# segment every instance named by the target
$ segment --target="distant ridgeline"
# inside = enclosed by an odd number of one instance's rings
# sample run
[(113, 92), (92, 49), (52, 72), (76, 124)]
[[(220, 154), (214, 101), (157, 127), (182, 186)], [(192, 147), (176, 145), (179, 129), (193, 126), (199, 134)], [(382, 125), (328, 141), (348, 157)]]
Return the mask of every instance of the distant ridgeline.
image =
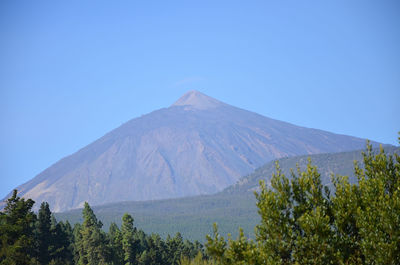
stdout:
[[(276, 171), (276, 162), (278, 162), (282, 171), (286, 176), (290, 177), (292, 169), (296, 174), (298, 165), (302, 171), (305, 169), (309, 159), (310, 159), (313, 165), (317, 166), (319, 172), (321, 176), (322, 183), (328, 187), (333, 188), (331, 180), (332, 174), (337, 175), (348, 176), (351, 183), (355, 183), (357, 180), (354, 173), (354, 162), (357, 161), (362, 167), (363, 163), (362, 150), (355, 151), (336, 153), (329, 153), (282, 158), (268, 163), (257, 169), (251, 174), (240, 179), (237, 183), (226, 188), (222, 193), (241, 193), (251, 191), (255, 191), (259, 186), (259, 181), (263, 179), (269, 186), (271, 177)], [(385, 145), (384, 150), (387, 155), (392, 155), (395, 153), (400, 153), (400, 147)], [(375, 148), (374, 152), (379, 152), (379, 148)]]

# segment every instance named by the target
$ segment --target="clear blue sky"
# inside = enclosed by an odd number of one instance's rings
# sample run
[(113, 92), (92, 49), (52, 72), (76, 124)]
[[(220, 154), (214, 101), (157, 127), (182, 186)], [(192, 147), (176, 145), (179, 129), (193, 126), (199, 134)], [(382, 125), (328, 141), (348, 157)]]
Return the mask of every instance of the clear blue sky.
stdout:
[(308, 127), (361, 137), (397, 145), (397, 132), (400, 128), (400, 2), (396, 0), (290, 1), (97, 1), (25, 1), (2, 0), (0, 6), (0, 198), (63, 157), (74, 152), (130, 119), (163, 107), (167, 107), (188, 90), (195, 89), (227, 103), (277, 119)]

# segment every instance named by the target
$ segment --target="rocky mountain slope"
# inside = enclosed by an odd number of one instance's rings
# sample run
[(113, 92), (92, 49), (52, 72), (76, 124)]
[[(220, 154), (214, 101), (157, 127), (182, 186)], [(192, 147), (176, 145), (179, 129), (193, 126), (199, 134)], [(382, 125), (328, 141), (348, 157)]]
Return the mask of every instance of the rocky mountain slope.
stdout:
[(62, 159), (48, 168), (31, 180), (17, 188), (21, 196), (34, 199), (37, 206), (42, 201), (48, 201), (53, 211), (61, 211), (81, 207), (86, 200), (92, 205), (129, 200), (136, 201), (180, 197), (217, 192), (236, 182), (242, 176), (251, 172), (256, 168), (273, 159), (290, 156), (362, 149), (365, 145), (365, 139), (335, 134), (324, 131), (296, 126), (288, 123), (268, 118), (221, 102), (196, 91), (190, 91), (184, 95), (170, 107), (161, 109), (135, 119), (131, 120), (75, 153)]

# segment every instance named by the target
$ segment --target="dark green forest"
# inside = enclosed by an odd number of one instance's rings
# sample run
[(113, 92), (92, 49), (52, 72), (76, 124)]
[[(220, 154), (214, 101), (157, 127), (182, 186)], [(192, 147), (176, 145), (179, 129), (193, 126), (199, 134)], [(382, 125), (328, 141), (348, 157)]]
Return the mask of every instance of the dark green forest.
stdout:
[(122, 217), (122, 224), (119, 228), (114, 222), (110, 225), (107, 233), (102, 230), (102, 225), (87, 202), (82, 211), (83, 223), (75, 223), (73, 227), (69, 222), (57, 222), (50, 210), (48, 203), (44, 202), (41, 205), (37, 215), (31, 210), (35, 202), (30, 199), (26, 200), (17, 196), (17, 190), (14, 190), (12, 197), (8, 199), (7, 205), (0, 216), (0, 229), (1, 237), (0, 264), (16, 264), (20, 265), (27, 264), (179, 264), (180, 259), (184, 257), (191, 259), (198, 255), (203, 256), (204, 247), (197, 241), (193, 242), (183, 239), (179, 232), (174, 237), (168, 236), (165, 240), (156, 234), (148, 235), (134, 226), (134, 219), (128, 213)]
[(35, 201), (18, 197), (16, 189), (8, 200), (5, 209), (0, 214), (0, 264), (183, 264), (378, 264), (400, 264), (400, 157), (397, 153), (387, 154), (382, 147), (377, 153), (367, 144), (367, 149), (362, 155), (362, 163), (354, 163), (354, 176), (356, 181), (349, 180), (348, 176), (332, 175), (332, 186), (325, 185), (317, 168), (309, 160), (305, 168), (296, 167), (288, 174), (282, 171), (278, 163), (268, 186), (261, 180), (258, 188), (254, 193), (260, 221), (255, 227), (254, 238), (250, 239), (240, 228), (236, 239), (222, 237), (215, 223), (211, 235), (207, 235), (205, 244), (184, 240), (180, 233), (164, 238), (157, 234), (148, 234), (134, 226), (133, 216), (124, 213), (119, 227), (115, 222), (110, 224), (107, 232), (102, 229), (103, 225), (97, 218), (90, 206), (86, 203), (82, 211), (82, 222), (77, 222), (73, 226), (67, 221), (57, 221), (46, 202), (42, 203), (37, 214), (31, 210)]

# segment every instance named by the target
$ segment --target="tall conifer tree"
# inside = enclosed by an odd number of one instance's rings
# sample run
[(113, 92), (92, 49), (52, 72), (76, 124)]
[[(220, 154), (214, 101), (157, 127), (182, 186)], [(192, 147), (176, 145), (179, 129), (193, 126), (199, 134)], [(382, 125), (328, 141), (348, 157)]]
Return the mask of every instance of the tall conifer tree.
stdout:
[(84, 220), (80, 231), (81, 237), (80, 247), (81, 247), (79, 262), (79, 264), (97, 265), (102, 264), (107, 264), (107, 258), (108, 254), (104, 232), (101, 230), (102, 224), (100, 221), (98, 221), (93, 211), (87, 202), (85, 202), (83, 212), (82, 210)]
[(123, 264), (124, 260), (124, 253), (122, 245), (122, 234), (117, 225), (113, 222), (112, 222), (109, 228), (108, 237), (109, 248), (111, 253), (111, 263), (116, 265), (119, 264)]
[(129, 265), (136, 264), (136, 242), (134, 238), (135, 229), (133, 225), (133, 218), (129, 214), (125, 213), (122, 218), (122, 224), (121, 228), (122, 234), (122, 245), (124, 253), (124, 261), (126, 265)]
[(34, 201), (30, 199), (26, 200), (17, 196), (17, 190), (14, 190), (12, 196), (7, 200), (7, 204), (4, 209), (4, 212), (0, 214), (0, 264), (17, 264), (21, 265), (28, 264), (36, 264), (34, 249), (34, 236), (33, 232), (34, 228), (34, 224), (36, 220), (36, 216), (31, 209), (34, 203)]
[(51, 241), (52, 243), (50, 228), (51, 230), (51, 212), (49, 208), (49, 204), (46, 202), (42, 202), (39, 211), (38, 215), (38, 219), (36, 227), (36, 236), (37, 250), (38, 260), (40, 264), (48, 264), (50, 261), (50, 256), (49, 251)]

